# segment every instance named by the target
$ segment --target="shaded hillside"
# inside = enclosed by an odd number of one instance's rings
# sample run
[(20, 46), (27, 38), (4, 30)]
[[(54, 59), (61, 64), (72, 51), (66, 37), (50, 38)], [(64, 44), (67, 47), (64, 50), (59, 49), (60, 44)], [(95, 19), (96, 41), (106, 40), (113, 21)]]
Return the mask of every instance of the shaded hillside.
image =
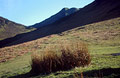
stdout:
[(73, 14), (72, 14), (69, 16), (62, 18), (64, 19), (59, 20), (56, 22), (52, 24), (47, 26), (41, 27), (38, 29), (32, 32), (24, 34), (18, 35), (15, 37), (1, 41), (0, 42), (0, 47), (2, 47), (6, 45), (10, 45), (8, 46), (15, 44), (19, 44), (25, 42), (31, 41), (45, 36), (53, 34), (60, 33), (64, 31), (78, 27), (84, 25), (92, 23), (106, 20), (118, 17), (120, 17), (120, 1), (118, 0), (95, 0), (94, 2), (88, 5), (81, 9), (77, 12)]
[(29, 27), (33, 27), (37, 28), (47, 25), (51, 24), (58, 20), (59, 20), (64, 17), (76, 12), (80, 9), (76, 8), (69, 8), (71, 9), (67, 8), (63, 8), (61, 11), (47, 19), (41, 22), (31, 26)]
[(28, 29), (26, 29), (26, 27), (24, 25), (18, 24), (9, 20), (2, 17), (0, 17), (0, 40), (2, 40), (6, 38), (12, 37), (18, 34), (23, 33), (28, 31)]

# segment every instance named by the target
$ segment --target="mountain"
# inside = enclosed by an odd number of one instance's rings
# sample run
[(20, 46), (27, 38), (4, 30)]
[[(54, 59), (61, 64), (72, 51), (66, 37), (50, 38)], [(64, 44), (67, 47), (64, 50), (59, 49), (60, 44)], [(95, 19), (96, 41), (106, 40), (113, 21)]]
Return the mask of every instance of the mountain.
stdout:
[(0, 17), (0, 40), (1, 40), (12, 37), (18, 34), (23, 33), (28, 31), (28, 30), (25, 26), (11, 21), (2, 17)]
[(49, 25), (41, 27), (34, 31), (27, 33), (15, 36), (16, 37), (11, 38), (1, 41), (0, 42), (0, 47), (14, 45), (14, 44), (18, 44), (34, 40), (53, 34), (57, 34), (62, 32), (65, 31), (78, 27), (89, 24), (98, 22), (107, 20), (115, 18), (120, 17), (120, 1), (118, 0), (95, 0), (95, 1), (88, 5), (76, 12), (57, 21)]
[(41, 22), (31, 26), (29, 27), (33, 27), (37, 28), (47, 25), (51, 24), (64, 17), (76, 12), (80, 9), (76, 8), (69, 8), (71, 9), (67, 8), (63, 8), (61, 11), (47, 19)]

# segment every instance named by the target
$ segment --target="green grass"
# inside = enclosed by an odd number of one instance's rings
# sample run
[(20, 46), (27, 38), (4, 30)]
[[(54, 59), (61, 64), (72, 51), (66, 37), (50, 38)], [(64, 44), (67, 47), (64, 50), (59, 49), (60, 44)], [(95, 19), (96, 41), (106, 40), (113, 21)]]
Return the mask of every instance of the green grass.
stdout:
[(120, 46), (109, 46), (95, 45), (91, 45), (90, 47), (89, 45), (89, 50), (91, 53), (92, 54), (97, 54), (101, 55), (102, 54), (109, 54), (116, 53), (120, 53)]
[[(108, 47), (103, 46), (95, 45), (97, 46), (92, 47), (94, 46), (89, 47), (90, 52), (92, 57), (92, 61), (91, 65), (87, 66), (89, 67), (81, 68), (82, 67), (78, 68), (80, 67), (67, 71), (60, 71), (55, 73), (49, 74), (51, 75), (46, 75), (38, 76), (39, 77), (45, 78), (54, 77), (56, 78), (57, 76), (57, 78), (62, 77), (60, 78), (65, 77), (74, 76), (74, 72), (75, 73), (81, 74), (79, 73), (82, 72), (93, 70), (98, 70), (104, 68), (120, 68), (120, 56), (113, 56), (109, 54), (114, 53), (118, 53), (120, 50), (120, 46), (110, 47), (112, 46), (106, 46)], [(30, 61), (31, 59), (30, 54), (26, 54), (26, 55), (19, 57), (18, 57), (15, 59), (14, 60), (3, 63), (0, 64), (0, 77), (8, 77), (17, 75), (24, 74), (30, 71), (31, 69), (30, 65)], [(34, 78), (37, 78), (37, 75), (36, 77)], [(57, 75), (55, 74), (58, 73)]]
[(30, 68), (31, 67), (27, 67), (30, 65), (30, 56), (31, 58), (30, 54), (26, 54), (26, 55), (19, 57), (18, 57), (13, 60), (3, 63), (0, 64), (0, 77), (2, 77), (2, 75), (5, 76), (10, 76), (24, 73), (29, 72)]

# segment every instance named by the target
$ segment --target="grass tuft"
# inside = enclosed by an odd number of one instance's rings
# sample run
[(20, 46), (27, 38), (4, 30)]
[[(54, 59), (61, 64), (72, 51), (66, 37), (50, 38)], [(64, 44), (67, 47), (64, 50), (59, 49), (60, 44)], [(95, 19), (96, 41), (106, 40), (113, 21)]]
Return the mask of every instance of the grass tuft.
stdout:
[(47, 48), (44, 50), (45, 51), (39, 54), (35, 53), (32, 56), (32, 61), (31, 68), (32, 66), (31, 72), (34, 74), (47, 74), (49, 73), (58, 71), (63, 70), (67, 70), (72, 69), (72, 68), (81, 66), (83, 67), (89, 65), (91, 61), (90, 56), (88, 52), (88, 48), (87, 47), (84, 43), (80, 42), (76, 42), (72, 43), (73, 42), (67, 42), (67, 43), (59, 45), (45, 47)]

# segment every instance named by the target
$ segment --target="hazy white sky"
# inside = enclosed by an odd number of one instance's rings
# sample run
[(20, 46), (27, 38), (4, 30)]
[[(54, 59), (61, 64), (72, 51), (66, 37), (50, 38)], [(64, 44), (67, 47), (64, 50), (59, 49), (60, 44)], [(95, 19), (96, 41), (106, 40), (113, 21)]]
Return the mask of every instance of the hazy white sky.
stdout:
[(52, 15), (53, 15), (58, 12), (63, 8), (65, 7), (72, 8), (72, 7), (81, 8), (90, 3), (94, 1), (95, 0), (0, 0), (0, 16), (1, 16), (8, 19), (13, 21), (19, 23), (26, 25), (30, 25), (40, 22), (49, 17)]

